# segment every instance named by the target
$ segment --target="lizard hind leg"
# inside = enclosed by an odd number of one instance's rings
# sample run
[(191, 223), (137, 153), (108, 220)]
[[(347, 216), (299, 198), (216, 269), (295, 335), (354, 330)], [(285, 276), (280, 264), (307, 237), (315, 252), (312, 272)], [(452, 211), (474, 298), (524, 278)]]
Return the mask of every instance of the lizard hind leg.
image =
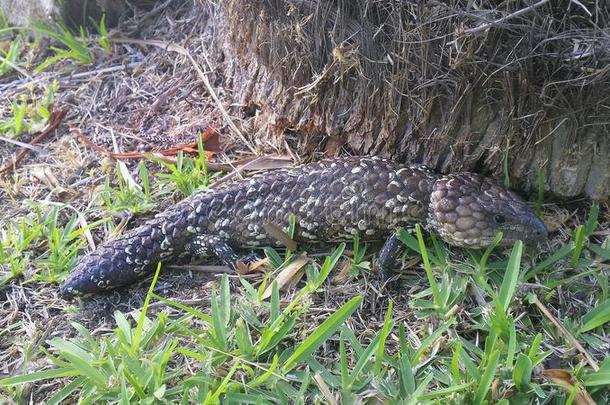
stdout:
[(202, 234), (194, 237), (190, 242), (186, 249), (193, 257), (205, 257), (213, 255), (219, 258), (222, 262), (233, 270), (236, 270), (236, 264), (240, 259), (231, 246), (223, 239), (217, 236)]

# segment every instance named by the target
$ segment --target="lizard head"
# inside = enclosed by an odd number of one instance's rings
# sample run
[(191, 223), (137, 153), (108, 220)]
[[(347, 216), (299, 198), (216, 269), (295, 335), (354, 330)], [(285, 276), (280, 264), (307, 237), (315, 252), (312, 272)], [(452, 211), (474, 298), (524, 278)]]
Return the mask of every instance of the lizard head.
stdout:
[(528, 205), (525, 201), (515, 194), (503, 188), (490, 179), (473, 173), (463, 173), (445, 176), (436, 181), (432, 190), (429, 211), (428, 224), (434, 230), (447, 242), (453, 245), (474, 248), (483, 248), (491, 244), (498, 231), (503, 233), (502, 245), (509, 245), (518, 239), (527, 243), (547, 238), (547, 230), (544, 223)]

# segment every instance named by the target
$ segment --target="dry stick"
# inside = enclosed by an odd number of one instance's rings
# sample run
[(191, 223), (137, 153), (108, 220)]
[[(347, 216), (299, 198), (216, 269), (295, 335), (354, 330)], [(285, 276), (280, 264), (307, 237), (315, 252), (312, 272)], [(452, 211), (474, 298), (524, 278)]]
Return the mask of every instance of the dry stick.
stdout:
[(540, 300), (536, 298), (535, 304), (539, 309), (559, 330), (581, 354), (585, 357), (587, 361), (590, 365), (595, 371), (599, 371), (599, 366), (595, 360), (584, 348), (576, 339), (561, 323), (548, 309)]
[(179, 45), (158, 40), (143, 40), (120, 38), (115, 38), (112, 42), (123, 43), (130, 43), (135, 44), (156, 46), (163, 49), (181, 54), (187, 57), (197, 72), (200, 78), (222, 114), (230, 128), (236, 133), (252, 153), (256, 153), (244, 136), (222, 104), (206, 75), (187, 49)]
[(11, 61), (0, 55), (0, 61), (4, 63), (25, 77), (30, 80), (32, 79), (32, 75), (31, 77), (28, 72), (23, 69)]
[[(59, 83), (68, 83), (72, 81), (88, 78), (92, 76), (121, 71), (138, 67), (143, 64), (141, 62), (131, 62), (133, 63), (117, 65), (109, 67), (86, 71), (69, 75), (61, 76), (57, 79)], [(30, 78), (31, 80), (25, 82), (21, 79), (0, 86), (0, 90), (5, 91), (10, 91), (25, 88), (29, 86), (53, 78), (50, 76), (42, 76), (44, 77)]]
[(213, 186), (216, 187), (225, 182), (236, 176), (240, 175), (243, 171), (250, 170), (250, 168), (256, 165), (261, 162), (269, 159), (269, 157), (263, 156), (261, 157), (257, 157), (238, 167), (237, 168), (233, 167), (233, 170), (229, 173), (213, 183)]
[[(40, 142), (54, 130), (58, 127), (62, 120), (65, 116), (67, 112), (66, 110), (61, 110), (56, 112), (53, 112), (49, 120), (49, 123), (46, 128), (37, 135), (37, 136), (29, 143), (33, 145)], [(15, 156), (13, 160), (0, 169), (0, 176), (6, 174), (11, 173), (16, 167), (17, 163), (23, 159), (27, 154), (29, 149), (23, 147), (19, 153)]]
[(224, 273), (231, 274), (235, 272), (229, 267), (222, 265), (203, 265), (185, 264), (183, 265), (168, 265), (166, 268), (176, 270), (183, 270), (194, 271), (198, 272), (215, 274)]
[(40, 154), (44, 154), (48, 153), (45, 149), (26, 143), (15, 140), (1, 136), (0, 137), (0, 141), (2, 141), (26, 148), (31, 150)]
[[(196, 142), (192, 144), (180, 144), (173, 148), (162, 150), (158, 152), (137, 152), (113, 153), (96, 144), (82, 133), (78, 127), (70, 127), (71, 134), (78, 138), (81, 142), (107, 157), (123, 160), (128, 159), (139, 159), (147, 157), (155, 157), (170, 162), (176, 162), (167, 155), (174, 155), (181, 151), (189, 152), (196, 151)], [(213, 163), (208, 163), (208, 167), (212, 170), (225, 170), (226, 165), (220, 165)], [(206, 131), (203, 133), (202, 140), (204, 144), (207, 140), (216, 133)], [(211, 153), (210, 151), (206, 151), (206, 153)]]
[(318, 385), (322, 393), (330, 405), (338, 405), (338, 403), (327, 384), (324, 381), (322, 377), (319, 373), (314, 374), (314, 379)]
[(536, 3), (505, 16), (497, 20), (487, 23), (481, 25), (476, 27), (465, 30), (463, 34), (468, 35), (475, 34), (479, 32), (500, 24), (508, 20), (526, 13), (534, 9), (543, 5), (550, 0), (541, 0)]

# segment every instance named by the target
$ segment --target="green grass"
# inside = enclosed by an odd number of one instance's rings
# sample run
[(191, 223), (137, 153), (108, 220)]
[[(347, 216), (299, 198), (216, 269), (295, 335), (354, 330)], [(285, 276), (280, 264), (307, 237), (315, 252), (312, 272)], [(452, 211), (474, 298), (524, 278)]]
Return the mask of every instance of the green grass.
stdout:
[(37, 209), (33, 214), (14, 222), (9, 222), (4, 229), (0, 229), (0, 266), (8, 270), (0, 274), (0, 287), (6, 284), (13, 279), (23, 276), (25, 270), (31, 258), (32, 252), (32, 245), (41, 237), (43, 229), (41, 214)]
[[(363, 296), (350, 296), (312, 324), (312, 305), (327, 287), (329, 276), (345, 260), (356, 275), (370, 273), (366, 246), (355, 237), (350, 258), (344, 255), (346, 244), (341, 244), (319, 265), (312, 262), (306, 266), (304, 283), (285, 300), (272, 276), (299, 256), (298, 252), (264, 249), (274, 271), (255, 284), (242, 278), (232, 289), (225, 274), (212, 292), (208, 311), (185, 305), (152, 293), (156, 274), (142, 309), (129, 314), (115, 312), (116, 329), (108, 333), (94, 335), (82, 325), (73, 324), (76, 338), (50, 338), (37, 353), (30, 350), (27, 360), (46, 359), (49, 366), (0, 380), (4, 393), (18, 402), (27, 384), (60, 379), (63, 384), (46, 399), (51, 404), (68, 399), (83, 402), (139, 402), (258, 403), (259, 399), (271, 403), (328, 402), (328, 389), (340, 403), (352, 403), (368, 396), (392, 403), (528, 403), (535, 399), (541, 403), (569, 403), (580, 390), (587, 390), (597, 401), (607, 400), (605, 387), (610, 383), (610, 363), (604, 361), (597, 372), (582, 360), (567, 369), (572, 375), (570, 383), (542, 378), (540, 374), (554, 347), (571, 348), (571, 343), (536, 309), (535, 300), (553, 304), (552, 286), (571, 288), (570, 280), (580, 280), (580, 273), (566, 280), (558, 270), (561, 266), (576, 267), (590, 276), (598, 275), (600, 285), (597, 305), (575, 318), (562, 320), (569, 333), (593, 347), (597, 344), (596, 335), (607, 333), (610, 320), (608, 282), (594, 266), (593, 257), (610, 258), (610, 241), (597, 246), (589, 240), (598, 225), (599, 206), (593, 205), (585, 223), (576, 230), (572, 241), (532, 263), (522, 242), (517, 242), (505, 256), (494, 253), (502, 235), (484, 252), (468, 252), (468, 258), (454, 258), (449, 248), (432, 235), (427, 240), (418, 225), (415, 234), (399, 233), (411, 256), (422, 258), (424, 288), (406, 298), (421, 326), (418, 332), (411, 330), (409, 324), (396, 319), (396, 304), (388, 300), (379, 328), (365, 337), (353, 328), (353, 315), (362, 310)], [(43, 215), (41, 210), (10, 225), (0, 241), (0, 264), (11, 268), (5, 281), (21, 276), (29, 262), (39, 269), (33, 279), (45, 282), (59, 282), (74, 265), (84, 240), (77, 216), (56, 208)], [(116, 207), (140, 213), (153, 207), (155, 199), (174, 189), (186, 194), (206, 186), (214, 175), (208, 172), (202, 149), (196, 158), (184, 157), (174, 165), (161, 164), (166, 171), (151, 176), (144, 162), (137, 167), (138, 182), (125, 165), (117, 165), (115, 180), (107, 182), (101, 195), (107, 210)], [(524, 282), (535, 280), (546, 288), (525, 294), (520, 291)], [(149, 305), (157, 301), (174, 311), (149, 312)], [(184, 189), (185, 180), (197, 174), (203, 177), (192, 188)], [(288, 236), (293, 237), (297, 219), (292, 215), (288, 225)], [(272, 293), (268, 300), (262, 298), (270, 285)]]
[[(78, 33), (75, 33), (63, 23), (55, 22), (33, 21), (28, 27), (14, 27), (10, 26), (4, 15), (0, 13), (0, 39), (8, 38), (16, 31), (29, 31), (51, 39), (59, 46), (50, 45), (49, 49), (54, 53), (35, 68), (35, 73), (41, 72), (60, 61), (71, 60), (83, 65), (92, 65), (95, 61), (94, 43), (96, 43), (106, 54), (112, 53), (112, 46), (105, 22), (105, 14), (101, 17), (100, 21), (90, 20), (97, 31), (96, 35), (89, 33), (84, 27), (80, 27)], [(11, 40), (11, 43), (7, 50), (0, 50), (0, 77), (12, 72), (15, 66), (20, 65), (19, 58), (25, 47), (36, 47), (38, 42), (26, 42), (24, 34), (19, 34)]]
[(191, 157), (185, 154), (180, 150), (177, 155), (176, 163), (170, 163), (164, 160), (157, 158), (150, 158), (150, 160), (159, 164), (165, 170), (158, 173), (157, 178), (161, 186), (167, 186), (168, 192), (179, 191), (185, 197), (189, 196), (196, 191), (207, 188), (213, 178), (221, 174), (218, 172), (209, 173), (207, 165), (206, 154), (203, 148), (202, 136), (199, 132), (197, 135), (198, 152), (196, 157)]
[[(23, 49), (24, 41), (24, 35), (17, 35), (11, 42), (7, 50), (0, 49), (0, 78), (6, 75), (14, 70), (14, 67), (19, 65), (19, 58)], [(0, 25), (1, 28), (1, 22)]]
[[(366, 395), (392, 403), (528, 403), (535, 400), (541, 403), (570, 403), (579, 390), (586, 390), (599, 402), (607, 400), (606, 386), (610, 383), (610, 361), (603, 362), (598, 373), (582, 362), (573, 365), (570, 392), (560, 383), (541, 378), (539, 373), (546, 359), (554, 353), (551, 347), (568, 345), (549, 322), (542, 318), (519, 290), (528, 266), (523, 263), (525, 247), (520, 241), (514, 245), (507, 259), (475, 251), (470, 262), (452, 261), (443, 243), (433, 242), (434, 248), (427, 248), (420, 230), (409, 244), (422, 259), (429, 287), (409, 300), (425, 328), (414, 334), (403, 321), (395, 321), (395, 304), (389, 300), (381, 327), (362, 342), (350, 325), (352, 317), (361, 306), (364, 298), (356, 295), (335, 308), (312, 327), (307, 320), (313, 315), (311, 303), (325, 288), (329, 276), (342, 259), (345, 245), (341, 244), (320, 266), (309, 264), (305, 283), (284, 303), (275, 282), (268, 302), (260, 298), (268, 285), (264, 280), (258, 287), (240, 278), (241, 287), (231, 287), (227, 275), (223, 276), (211, 295), (209, 312), (170, 300), (152, 292), (159, 272), (154, 277), (142, 310), (131, 315), (115, 312), (116, 329), (110, 333), (93, 336), (83, 325), (73, 324), (78, 336), (69, 339), (51, 338), (41, 353), (53, 366), (3, 379), (0, 384), (8, 395), (18, 399), (24, 384), (62, 378), (66, 383), (48, 399), (49, 403), (58, 403), (67, 398), (88, 403), (102, 401), (120, 402), (253, 403), (294, 403), (327, 402), (326, 394), (315, 377), (321, 378), (340, 403), (353, 403)], [(573, 322), (574, 334), (582, 338), (607, 330), (610, 319), (607, 300)], [(465, 301), (469, 290), (475, 290), (483, 299), (468, 311), (470, 324), (465, 325), (454, 307)], [(316, 355), (323, 346), (335, 346), (337, 361), (326, 361)], [(148, 306), (155, 300), (179, 312), (170, 317), (167, 310), (151, 313)], [(568, 254), (563, 261), (572, 262)], [(580, 253), (588, 252), (586, 245)]]
[(25, 276), (25, 269), (31, 264), (36, 270), (26, 281), (42, 281), (48, 283), (60, 282), (65, 279), (77, 262), (79, 250), (85, 245), (80, 236), (85, 232), (109, 220), (103, 219), (82, 227), (79, 223), (79, 218), (77, 214), (67, 215), (67, 206), (56, 206), (45, 209), (39, 205), (31, 203), (32, 213), (15, 221), (7, 223), (6, 228), (0, 232), (0, 287), (14, 279)]
[(19, 59), (24, 46), (24, 35), (21, 34), (13, 37), (10, 24), (8, 20), (0, 9), (0, 41), (11, 41), (7, 49), (0, 48), (0, 78), (12, 72), (16, 66), (20, 65)]
[(361, 241), (359, 235), (356, 235), (353, 240), (352, 245), (352, 258), (351, 256), (349, 275), (352, 277), (357, 277), (362, 271), (371, 271), (371, 261), (367, 259), (367, 245)]
[(90, 21), (97, 31), (98, 35), (97, 42), (100, 47), (109, 55), (112, 51), (112, 46), (110, 41), (109, 36), (105, 22), (106, 20), (106, 16), (107, 15), (103, 14), (99, 22), (94, 20), (93, 18), (90, 18)]
[(4, 120), (0, 119), (0, 135), (14, 138), (25, 133), (33, 133), (42, 130), (46, 125), (51, 116), (51, 109), (54, 103), (59, 86), (57, 81), (53, 81), (44, 91), (44, 95), (32, 94), (26, 94), (13, 100), (10, 105), (11, 114), (9, 118)]
[[(7, 222), (6, 226), (0, 230), (0, 287), (17, 278), (25, 277), (25, 271), (28, 266), (33, 266), (35, 270), (25, 281), (40, 281), (48, 283), (62, 282), (78, 262), (78, 253), (85, 247), (83, 233), (111, 220), (110, 216), (127, 212), (131, 214), (142, 214), (150, 211), (156, 206), (155, 201), (170, 193), (177, 192), (187, 195), (205, 187), (220, 173), (208, 173), (205, 153), (201, 146), (197, 157), (180, 156), (176, 165), (165, 163), (160, 165), (169, 171), (157, 171), (153, 179), (144, 161), (137, 166), (138, 180), (134, 178), (125, 163), (119, 161), (116, 165), (114, 178), (106, 177), (104, 184), (99, 193), (102, 206), (91, 208), (101, 219), (83, 227), (81, 219), (76, 213), (69, 214), (66, 206), (45, 207), (31, 202), (32, 211), (29, 215)], [(52, 103), (56, 88), (51, 85), (51, 90), (47, 92), (46, 102)], [(291, 221), (291, 232), (294, 232), (294, 217)], [(286, 264), (290, 257), (290, 252), (286, 252)], [(45, 105), (40, 105), (38, 110), (43, 111)], [(150, 184), (154, 180), (154, 189)]]
[[(113, 214), (127, 212), (139, 214), (148, 212), (155, 207), (150, 187), (150, 180), (149, 171), (143, 161), (138, 166), (138, 172), (140, 184), (135, 180), (124, 163), (119, 161), (115, 167), (115, 178), (106, 177), (104, 186), (100, 193), (101, 199), (108, 213)], [(112, 184), (113, 182), (117, 185)]]
[(41, 72), (56, 62), (64, 60), (72, 60), (84, 65), (91, 65), (94, 61), (93, 54), (87, 43), (87, 35), (83, 27), (80, 28), (79, 35), (75, 35), (68, 27), (60, 23), (54, 23), (52, 24), (39, 21), (31, 23), (31, 26), (26, 28), (44, 36), (51, 38), (61, 45), (61, 47), (51, 46), (50, 48), (55, 54), (48, 58), (35, 68), (36, 72)]
[[(598, 403), (609, 403), (610, 360), (606, 359), (610, 329), (610, 293), (607, 264), (610, 259), (610, 238), (598, 229), (607, 230), (599, 205), (593, 203), (582, 225), (577, 223), (562, 243), (553, 240), (553, 250), (535, 250), (518, 242), (503, 252), (498, 246), (502, 235), (485, 251), (469, 251), (448, 247), (433, 234), (399, 232), (411, 266), (395, 290), (381, 290), (372, 265), (375, 253), (357, 237), (350, 243), (331, 246), (326, 257), (306, 263), (303, 280), (289, 292), (281, 292), (275, 277), (305, 252), (299, 250), (264, 248), (271, 268), (267, 274), (217, 278), (198, 304), (189, 305), (164, 296), (154, 288), (160, 272), (156, 272), (142, 306), (127, 312), (115, 311), (109, 323), (88, 320), (80, 305), (54, 299), (45, 310), (45, 321), (78, 316), (84, 323), (71, 322), (69, 331), (50, 323), (45, 335), (22, 318), (0, 326), (0, 347), (13, 357), (0, 353), (5, 371), (15, 374), (0, 376), (0, 402), (91, 403), (297, 403), (337, 403), (470, 404), (579, 404), (585, 392)], [(14, 294), (33, 294), (32, 301), (18, 302), (20, 314), (39, 323), (35, 309), (51, 290), (69, 274), (86, 244), (85, 232), (93, 230), (96, 241), (113, 237), (116, 213), (149, 214), (161, 199), (179, 199), (207, 188), (220, 173), (210, 173), (202, 145), (194, 157), (180, 152), (174, 162), (155, 160), (132, 166), (121, 162), (94, 193), (101, 197), (79, 214), (68, 205), (29, 204), (26, 215), (5, 221), (0, 229), (0, 296), (7, 307), (13, 305)], [(36, 24), (33, 30), (53, 40), (45, 61), (27, 61), (29, 50), (41, 42), (29, 43), (21, 28), (10, 27), (0, 13), (0, 40), (10, 41), (0, 53), (0, 78), (15, 74), (16, 69), (48, 70), (60, 61), (77, 62), (56, 67), (92, 65), (96, 55), (113, 51), (104, 17), (94, 24), (97, 34), (69, 32), (65, 27)], [(22, 95), (6, 100), (0, 134), (11, 139), (44, 128), (59, 89), (56, 81), (43, 92), (29, 89)], [(544, 193), (545, 171), (538, 171), (536, 211), (545, 215)], [(509, 153), (511, 144), (504, 145), (503, 178), (506, 186), (511, 185)], [(340, 285), (332, 285), (331, 278), (342, 267), (351, 277)], [(573, 338), (600, 362), (596, 367), (573, 345)], [(541, 303), (557, 318), (562, 330), (539, 309)], [(294, 237), (296, 217), (289, 217), (287, 236)], [(113, 306), (112, 298), (98, 298)]]
[[(128, 313), (114, 312), (114, 329), (102, 331), (72, 323), (74, 337), (49, 337), (38, 346), (24, 345), (22, 373), (0, 379), (0, 391), (9, 401), (23, 402), (33, 386), (51, 383), (45, 402), (116, 403), (329, 403), (329, 394), (339, 403), (354, 403), (368, 398), (387, 403), (560, 404), (574, 403), (585, 392), (600, 404), (609, 400), (610, 360), (601, 361), (598, 371), (574, 348), (571, 339), (538, 309), (537, 301), (562, 315), (560, 321), (567, 332), (600, 359), (604, 357), (606, 343), (601, 337), (610, 334), (610, 290), (601, 260), (610, 260), (610, 237), (601, 243), (592, 235), (599, 226), (599, 207), (593, 203), (584, 223), (576, 229), (571, 239), (554, 251), (532, 255), (535, 251), (517, 242), (505, 252), (499, 251), (500, 233), (486, 251), (464, 251), (449, 247), (417, 226), (414, 235), (402, 230), (398, 236), (407, 247), (408, 262), (418, 261), (418, 274), (407, 276), (396, 301), (386, 298), (388, 291), (369, 292), (363, 297), (356, 292), (367, 283), (376, 291), (369, 250), (359, 238), (352, 240), (350, 253), (342, 242), (324, 260), (307, 262), (304, 280), (289, 293), (281, 293), (274, 278), (303, 252), (265, 248), (272, 272), (257, 278), (239, 278), (230, 283), (226, 274), (214, 283), (208, 300), (201, 305), (187, 305), (162, 296), (153, 291), (159, 271), (155, 274), (142, 308)], [(46, 211), (34, 205), (32, 214), (10, 223), (0, 237), (0, 258), (5, 284), (34, 266), (32, 279), (47, 283), (62, 281), (84, 245), (83, 228), (78, 216), (63, 206)], [(117, 211), (148, 212), (165, 194), (188, 194), (208, 186), (216, 174), (208, 172), (203, 149), (195, 157), (182, 156), (176, 163), (144, 162), (131, 169), (124, 164), (117, 165), (114, 178), (108, 179), (101, 190), (102, 206), (90, 208), (98, 218)], [(345, 292), (325, 303), (328, 292), (344, 289), (330, 284), (331, 274), (347, 265), (353, 278), (347, 284)], [(564, 302), (572, 297), (591, 300), (591, 306), (568, 307)], [(561, 367), (569, 379), (546, 376), (547, 369)], [(297, 219), (292, 215), (287, 226), (287, 235), (293, 238)], [(101, 224), (101, 220), (85, 227), (89, 230)], [(149, 173), (150, 165), (162, 172)], [(11, 331), (0, 330), (0, 338)]]

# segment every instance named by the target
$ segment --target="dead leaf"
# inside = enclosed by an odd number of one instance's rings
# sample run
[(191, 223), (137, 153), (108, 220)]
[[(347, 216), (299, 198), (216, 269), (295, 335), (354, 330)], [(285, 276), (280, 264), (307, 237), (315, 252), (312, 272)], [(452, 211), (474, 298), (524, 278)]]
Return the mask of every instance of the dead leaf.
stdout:
[(320, 390), (330, 405), (338, 405), (338, 403), (327, 384), (326, 384), (324, 380), (319, 373), (314, 374), (314, 379), (318, 385), (320, 389)]
[(199, 265), (186, 264), (182, 265), (169, 265), (168, 268), (170, 269), (195, 271), (205, 273), (210, 273), (214, 274), (221, 273), (233, 273), (233, 271), (230, 267), (222, 265)]
[(67, 200), (70, 196), (74, 194), (74, 190), (69, 190), (61, 186), (57, 178), (53, 173), (51, 169), (47, 166), (42, 167), (40, 166), (35, 166), (30, 170), (30, 174), (39, 181), (45, 185), (48, 190), (49, 190), (57, 196), (59, 200), (63, 201)]
[(337, 135), (332, 135), (328, 140), (325, 147), (325, 155), (328, 156), (337, 156), (341, 147), (346, 143), (346, 142), (345, 138)]
[(576, 385), (578, 383), (570, 371), (562, 369), (549, 369), (541, 371), (543, 376), (562, 388), (567, 395), (570, 395), (576, 386), (577, 392), (574, 399), (574, 403), (577, 405), (596, 405), (596, 402), (591, 397), (584, 387)]
[[(294, 284), (299, 281), (303, 273), (299, 270), (303, 269), (310, 259), (306, 255), (302, 255), (295, 260), (291, 263), (278, 274), (274, 281), (276, 281), (279, 289), (282, 290), (289, 288), (289, 286)], [(272, 284), (271, 282), (264, 292), (262, 298), (266, 299), (271, 296), (272, 288)]]
[(56, 177), (48, 166), (40, 167), (42, 166), (35, 166), (29, 171), (33, 176), (41, 182), (45, 184), (46, 187), (50, 190), (60, 187), (60, 183)]
[(293, 251), (297, 249), (297, 243), (279, 226), (273, 223), (264, 223), (263, 226), (268, 235), (278, 241), (289, 250)]
[(341, 264), (340, 270), (336, 276), (331, 280), (332, 284), (342, 284), (349, 279), (350, 279), (351, 261), (349, 260), (345, 260), (342, 265)]
[(263, 258), (247, 264), (240, 261), (236, 263), (237, 270), (240, 275), (245, 275), (254, 272), (254, 271), (265, 272), (265, 268), (269, 265), (269, 258)]

